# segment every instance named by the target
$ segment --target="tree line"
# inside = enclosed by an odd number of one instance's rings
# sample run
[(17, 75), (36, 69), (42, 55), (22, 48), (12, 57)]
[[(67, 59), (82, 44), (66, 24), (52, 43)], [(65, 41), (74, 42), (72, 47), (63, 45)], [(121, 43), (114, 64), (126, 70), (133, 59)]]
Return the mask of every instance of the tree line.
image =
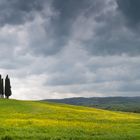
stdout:
[(5, 79), (5, 83), (4, 84), (4, 80), (0, 74), (0, 97), (3, 98), (7, 98), (8, 100), (9, 96), (13, 95), (12, 94), (10, 81), (10, 77), (9, 79), (8, 74)]

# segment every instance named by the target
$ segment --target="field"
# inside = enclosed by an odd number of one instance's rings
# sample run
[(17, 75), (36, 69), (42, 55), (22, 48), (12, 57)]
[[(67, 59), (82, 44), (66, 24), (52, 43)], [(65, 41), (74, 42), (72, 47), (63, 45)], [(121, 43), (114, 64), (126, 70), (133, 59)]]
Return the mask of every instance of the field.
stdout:
[(34, 101), (23, 101), (0, 99), (0, 140), (17, 140), (21, 139), (26, 140), (140, 140), (140, 114), (128, 113), (108, 111), (98, 109), (68, 105), (53, 103)]

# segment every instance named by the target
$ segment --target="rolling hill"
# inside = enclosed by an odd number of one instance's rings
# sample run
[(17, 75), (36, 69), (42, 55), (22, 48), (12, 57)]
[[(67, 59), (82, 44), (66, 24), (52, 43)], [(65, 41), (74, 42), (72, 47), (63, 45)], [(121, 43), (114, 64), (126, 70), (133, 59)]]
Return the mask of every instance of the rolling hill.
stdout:
[(118, 111), (122, 111), (131, 112), (140, 113), (140, 97), (101, 97), (103, 98), (99, 97), (85, 98), (80, 97), (78, 98), (74, 98), (58, 99), (51, 99), (46, 101), (55, 102), (68, 104), (75, 105), (86, 106), (90, 107), (94, 107), (98, 108), (111, 110)]
[(68, 105), (55, 103), (36, 101), (24, 101), (12, 100), (0, 99), (0, 140), (17, 140), (21, 139), (26, 140), (113, 140), (140, 140), (140, 114), (132, 113), (128, 113), (116, 112), (98, 109), (93, 108)]

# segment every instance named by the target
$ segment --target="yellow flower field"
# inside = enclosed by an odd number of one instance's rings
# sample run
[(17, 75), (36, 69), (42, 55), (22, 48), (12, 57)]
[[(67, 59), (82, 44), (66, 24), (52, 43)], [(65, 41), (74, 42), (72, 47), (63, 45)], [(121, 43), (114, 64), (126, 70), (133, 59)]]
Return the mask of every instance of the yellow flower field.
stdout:
[(34, 101), (26, 101), (8, 100), (4, 99), (0, 101), (0, 138), (3, 140), (16, 140), (20, 139), (27, 140), (113, 140), (140, 140), (140, 114), (129, 113), (117, 112), (102, 110), (93, 108), (83, 107), (68, 105), (44, 102)]

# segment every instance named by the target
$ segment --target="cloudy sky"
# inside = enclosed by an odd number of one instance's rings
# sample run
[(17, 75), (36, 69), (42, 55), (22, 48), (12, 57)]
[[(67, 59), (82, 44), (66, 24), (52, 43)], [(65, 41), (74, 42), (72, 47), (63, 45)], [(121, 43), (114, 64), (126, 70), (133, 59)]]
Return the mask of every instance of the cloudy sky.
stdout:
[(12, 91), (13, 93), (12, 98), (19, 99), (35, 99), (58, 98), (77, 97), (81, 96), (85, 97), (98, 96), (140, 96), (140, 13), (140, 0), (0, 0), (0, 72), (5, 77), (6, 73), (11, 77)]

